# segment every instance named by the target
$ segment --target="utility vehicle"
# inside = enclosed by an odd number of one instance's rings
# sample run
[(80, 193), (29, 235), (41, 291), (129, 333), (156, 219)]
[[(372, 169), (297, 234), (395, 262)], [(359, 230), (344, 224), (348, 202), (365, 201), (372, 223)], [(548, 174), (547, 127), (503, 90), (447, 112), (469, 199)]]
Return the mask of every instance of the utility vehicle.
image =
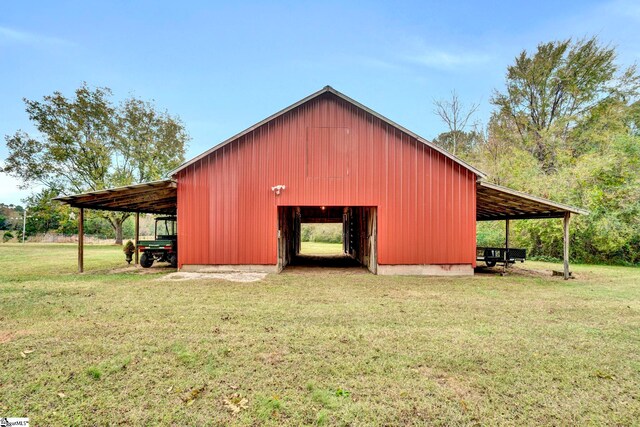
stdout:
[(177, 267), (177, 224), (176, 217), (156, 217), (155, 224), (154, 240), (139, 240), (137, 248), (141, 254), (140, 259), (140, 265), (144, 268), (148, 268), (152, 266), (154, 261), (163, 262), (168, 262), (173, 267)]

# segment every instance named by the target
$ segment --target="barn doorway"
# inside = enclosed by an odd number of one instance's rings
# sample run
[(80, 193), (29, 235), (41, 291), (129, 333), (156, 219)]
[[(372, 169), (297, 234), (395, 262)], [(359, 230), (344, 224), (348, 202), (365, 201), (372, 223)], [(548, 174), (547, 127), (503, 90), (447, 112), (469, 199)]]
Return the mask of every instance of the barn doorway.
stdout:
[[(377, 270), (377, 207), (361, 206), (279, 206), (278, 211), (278, 265), (280, 270), (288, 266), (292, 267), (365, 268), (375, 274)], [(326, 235), (311, 238), (308, 230), (313, 230)]]

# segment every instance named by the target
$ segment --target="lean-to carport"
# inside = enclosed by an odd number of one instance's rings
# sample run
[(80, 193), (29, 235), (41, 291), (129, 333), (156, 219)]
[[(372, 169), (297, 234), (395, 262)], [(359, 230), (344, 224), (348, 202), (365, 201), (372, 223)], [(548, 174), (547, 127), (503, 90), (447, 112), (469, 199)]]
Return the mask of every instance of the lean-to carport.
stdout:
[(570, 276), (569, 265), (569, 226), (571, 214), (588, 214), (587, 211), (574, 207), (524, 193), (502, 186), (485, 182), (480, 180), (477, 184), (476, 211), (476, 221), (484, 221), (505, 220), (505, 255), (509, 248), (509, 220), (530, 219), (563, 218), (563, 247), (564, 277), (566, 281)]
[(84, 209), (90, 209), (129, 212), (135, 213), (135, 243), (136, 247), (134, 263), (138, 264), (139, 217), (139, 213), (162, 214), (175, 215), (177, 203), (177, 186), (173, 180), (163, 180), (96, 191), (61, 197), (54, 199), (79, 209), (78, 222), (78, 271), (83, 273), (84, 263)]

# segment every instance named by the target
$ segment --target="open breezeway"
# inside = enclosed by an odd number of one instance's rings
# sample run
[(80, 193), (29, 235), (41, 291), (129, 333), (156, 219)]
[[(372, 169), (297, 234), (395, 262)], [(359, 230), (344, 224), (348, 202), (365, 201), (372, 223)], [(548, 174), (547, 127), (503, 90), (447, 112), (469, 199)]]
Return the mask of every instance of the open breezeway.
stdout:
[[(376, 258), (377, 237), (376, 208), (364, 206), (281, 206), (278, 209), (278, 246), (279, 270), (289, 266), (302, 267), (306, 266), (318, 268), (323, 266), (333, 268), (351, 268), (361, 266), (375, 274), (377, 265)], [(325, 256), (321, 254), (301, 254), (302, 238), (301, 228), (303, 223), (329, 223), (340, 224), (342, 228), (342, 253), (329, 256)]]

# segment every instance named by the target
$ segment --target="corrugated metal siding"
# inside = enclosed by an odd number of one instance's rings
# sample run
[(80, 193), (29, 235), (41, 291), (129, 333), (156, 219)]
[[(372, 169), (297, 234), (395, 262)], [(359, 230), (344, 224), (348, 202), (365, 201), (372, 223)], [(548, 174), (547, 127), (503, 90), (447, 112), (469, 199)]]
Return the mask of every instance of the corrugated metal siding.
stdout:
[[(277, 206), (378, 206), (378, 264), (475, 264), (475, 217), (476, 175), (412, 137), (331, 94), (325, 94), (281, 116), (184, 169), (178, 173), (179, 264), (277, 264)], [(270, 187), (281, 184), (287, 187), (279, 197), (274, 194)]]

